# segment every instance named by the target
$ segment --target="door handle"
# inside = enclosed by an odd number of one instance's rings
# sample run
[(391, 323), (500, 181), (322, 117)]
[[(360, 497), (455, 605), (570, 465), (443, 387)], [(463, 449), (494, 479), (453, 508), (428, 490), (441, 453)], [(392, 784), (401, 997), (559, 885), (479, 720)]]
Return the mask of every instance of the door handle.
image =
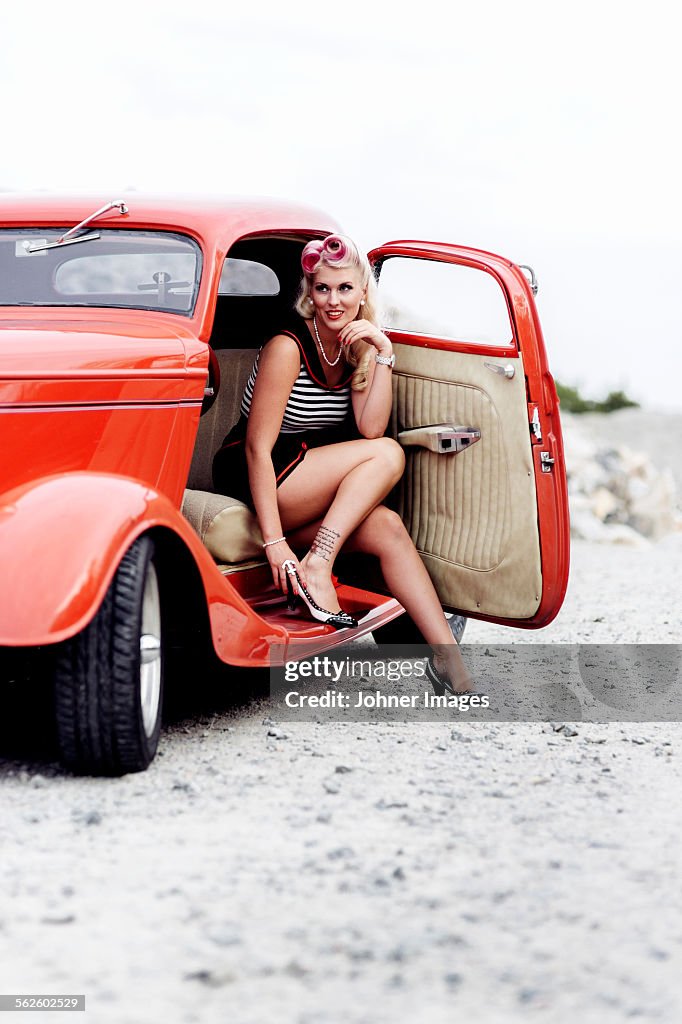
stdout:
[(515, 369), (513, 365), (509, 364), (505, 366), (488, 362), (484, 362), (484, 366), (491, 371), (499, 375), (503, 375), (508, 379), (512, 379), (515, 374)]
[(398, 434), (398, 441), (403, 447), (419, 446), (440, 454), (457, 454), (481, 439), (481, 431), (477, 428), (447, 424), (438, 424), (414, 428), (403, 431)]

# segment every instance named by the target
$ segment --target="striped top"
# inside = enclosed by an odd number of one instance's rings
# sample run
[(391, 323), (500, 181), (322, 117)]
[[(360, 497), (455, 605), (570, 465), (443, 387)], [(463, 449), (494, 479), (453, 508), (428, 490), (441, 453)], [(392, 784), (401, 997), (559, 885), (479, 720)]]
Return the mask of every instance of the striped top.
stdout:
[[(300, 369), (289, 396), (279, 432), (291, 434), (343, 425), (349, 416), (351, 408), (351, 396), (350, 379), (354, 370), (348, 366), (348, 375), (335, 386), (326, 385), (324, 374), (316, 348), (302, 318), (301, 325), (296, 331), (287, 329), (278, 332), (292, 338), (298, 344), (300, 355)], [(241, 412), (244, 417), (249, 416), (254, 386), (258, 371), (261, 349), (258, 354), (246, 385), (241, 405)]]

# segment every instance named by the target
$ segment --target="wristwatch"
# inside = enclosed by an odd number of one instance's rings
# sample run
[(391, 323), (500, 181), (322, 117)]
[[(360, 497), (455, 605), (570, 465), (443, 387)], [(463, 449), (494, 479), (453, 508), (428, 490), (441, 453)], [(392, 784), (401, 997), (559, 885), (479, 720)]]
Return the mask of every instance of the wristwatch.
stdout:
[(394, 367), (396, 359), (394, 352), (390, 357), (382, 356), (378, 353), (375, 357), (376, 363), (389, 366), (392, 368)]

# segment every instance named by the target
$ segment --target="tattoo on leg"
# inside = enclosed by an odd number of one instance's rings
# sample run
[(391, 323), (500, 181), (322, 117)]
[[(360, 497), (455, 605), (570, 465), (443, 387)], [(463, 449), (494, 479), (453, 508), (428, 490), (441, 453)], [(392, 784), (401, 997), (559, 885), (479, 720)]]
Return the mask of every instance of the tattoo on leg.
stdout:
[(333, 554), (335, 545), (341, 535), (334, 530), (321, 525), (310, 550), (327, 561), (330, 561)]

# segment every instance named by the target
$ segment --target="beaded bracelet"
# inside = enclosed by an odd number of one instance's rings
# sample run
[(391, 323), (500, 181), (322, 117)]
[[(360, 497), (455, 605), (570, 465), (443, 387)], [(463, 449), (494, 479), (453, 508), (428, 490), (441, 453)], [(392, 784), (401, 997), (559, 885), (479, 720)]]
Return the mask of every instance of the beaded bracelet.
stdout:
[(265, 549), (269, 546), (279, 543), (286, 540), (285, 536), (280, 537), (280, 538), (263, 543), (262, 547)]

